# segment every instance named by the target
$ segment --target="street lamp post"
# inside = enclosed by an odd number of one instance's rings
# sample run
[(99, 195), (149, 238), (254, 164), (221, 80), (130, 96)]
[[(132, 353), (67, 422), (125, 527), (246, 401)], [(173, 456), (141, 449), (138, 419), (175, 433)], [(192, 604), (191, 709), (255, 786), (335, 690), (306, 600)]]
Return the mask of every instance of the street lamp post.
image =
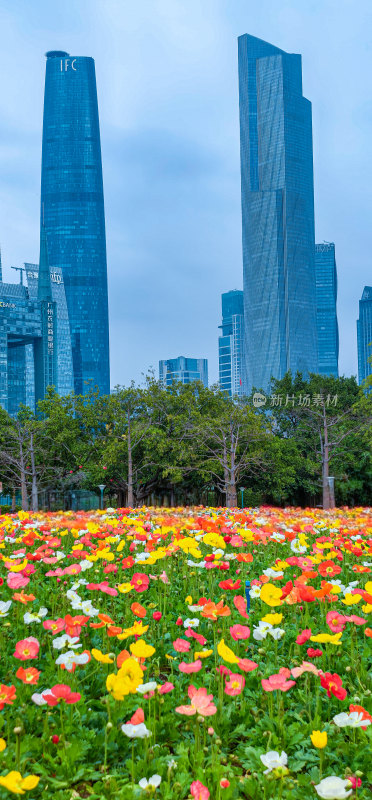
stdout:
[(100, 502), (100, 507), (102, 511), (104, 506), (103, 504), (104, 500), (104, 496), (103, 496), (106, 485), (102, 484), (98, 485), (98, 489), (99, 488), (101, 493)]

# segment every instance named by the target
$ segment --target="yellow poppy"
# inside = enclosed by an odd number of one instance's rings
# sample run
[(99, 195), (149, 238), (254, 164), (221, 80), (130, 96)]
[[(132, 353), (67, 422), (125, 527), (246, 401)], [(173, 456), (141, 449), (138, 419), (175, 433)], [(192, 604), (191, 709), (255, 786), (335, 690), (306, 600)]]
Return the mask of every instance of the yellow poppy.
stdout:
[(260, 596), (261, 600), (271, 607), (273, 607), (281, 604), (282, 591), (280, 588), (269, 582), (264, 584), (261, 589)]
[(228, 663), (238, 663), (239, 659), (229, 647), (225, 643), (223, 638), (219, 643), (217, 647), (218, 654), (220, 655), (222, 659)]
[(99, 650), (94, 648), (90, 651), (93, 657), (97, 662), (102, 663), (113, 663), (113, 659), (110, 656), (110, 654), (104, 654)]
[(337, 645), (341, 643), (342, 632), (338, 632), (340, 633), (332, 634), (323, 633), (313, 636), (311, 636), (309, 640), (320, 643), (331, 643)]
[(322, 731), (316, 731), (314, 730), (310, 735), (311, 741), (312, 743), (315, 748), (322, 749), (326, 747), (327, 743), (327, 733), (326, 731), (320, 732)]
[(133, 655), (138, 658), (147, 658), (151, 656), (155, 653), (155, 648), (147, 643), (142, 639), (140, 639), (130, 645), (130, 650)]

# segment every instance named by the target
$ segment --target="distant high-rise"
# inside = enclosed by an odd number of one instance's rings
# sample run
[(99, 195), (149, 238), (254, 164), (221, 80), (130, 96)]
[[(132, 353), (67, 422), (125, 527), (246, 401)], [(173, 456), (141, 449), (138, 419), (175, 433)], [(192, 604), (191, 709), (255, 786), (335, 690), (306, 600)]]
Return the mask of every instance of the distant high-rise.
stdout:
[(239, 36), (239, 94), (240, 116), (243, 263), (244, 283), (244, 364), (243, 387), (245, 395), (254, 387), (268, 390), (272, 376), (280, 379), (287, 371), (307, 373), (318, 372), (314, 251), (315, 247), (314, 222), (312, 123), (311, 103), (302, 95), (301, 55), (287, 53), (272, 45), (249, 35)]
[(318, 360), (318, 370), (321, 375), (338, 377), (339, 337), (337, 315), (337, 272), (335, 256), (335, 243), (323, 243), (315, 246), (316, 293), (317, 303)]
[(372, 359), (372, 286), (365, 286), (359, 304), (359, 318), (357, 321), (357, 335), (358, 357), (358, 379), (360, 385), (368, 376), (372, 375), (372, 364), (370, 359)]
[(243, 291), (239, 290), (233, 290), (222, 294), (222, 325), (220, 326), (222, 333), (218, 340), (219, 344), (219, 383), (221, 390), (227, 392), (231, 397), (242, 396), (242, 359), (243, 337), (244, 308)]
[(171, 386), (173, 382), (180, 382), (184, 384), (189, 384), (195, 381), (201, 381), (208, 388), (208, 360), (204, 359), (186, 358), (181, 356), (173, 359), (159, 361), (159, 381), (165, 386)]
[(76, 393), (84, 393), (97, 386), (102, 393), (110, 393), (108, 303), (105, 225), (100, 137), (94, 59), (87, 57), (73, 57), (63, 51), (51, 51), (47, 53), (44, 106), (41, 188), (41, 223), (46, 226), (50, 269), (62, 268), (71, 336), (74, 388)]

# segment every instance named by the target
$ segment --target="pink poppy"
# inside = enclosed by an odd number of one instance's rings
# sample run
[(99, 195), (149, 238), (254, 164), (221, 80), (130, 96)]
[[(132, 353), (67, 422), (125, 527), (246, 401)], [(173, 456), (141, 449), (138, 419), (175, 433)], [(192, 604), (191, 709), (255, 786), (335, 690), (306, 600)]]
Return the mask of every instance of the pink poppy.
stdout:
[(202, 667), (202, 663), (201, 659), (198, 659), (194, 662), (188, 663), (184, 662), (180, 662), (179, 666), (179, 670), (183, 673), (188, 673), (186, 674), (198, 672)]
[(134, 573), (130, 582), (134, 588), (136, 592), (143, 592), (147, 590), (149, 585), (149, 576), (144, 573), (135, 572), (137, 573)]
[(64, 575), (64, 570), (60, 567), (59, 567), (55, 570), (50, 570), (45, 574), (47, 578), (48, 577), (55, 576), (59, 577), (63, 575)]
[(356, 615), (349, 615), (344, 617), (347, 622), (351, 622), (357, 625), (365, 625), (367, 621), (363, 618)]
[(208, 800), (210, 796), (210, 793), (207, 787), (202, 784), (199, 780), (192, 782), (190, 789), (190, 793), (195, 800)]
[(24, 587), (29, 584), (29, 578), (25, 577), (20, 573), (13, 573), (9, 572), (7, 576), (7, 584), (10, 589), (16, 590)]
[(241, 694), (241, 693), (244, 688), (245, 684), (245, 680), (244, 676), (236, 673), (232, 673), (229, 677), (229, 681), (226, 681), (225, 688), (225, 693), (232, 696)]
[(346, 617), (339, 613), (335, 610), (332, 610), (327, 613), (326, 617), (326, 621), (332, 632), (335, 633), (342, 632), (344, 629), (347, 621)]
[(117, 590), (113, 588), (108, 585), (108, 581), (101, 581), (103, 582), (97, 584), (93, 583), (91, 583), (87, 584), (86, 588), (90, 590), (99, 590), (108, 595), (113, 596), (117, 596), (118, 594)]
[(81, 568), (80, 564), (75, 563), (77, 564), (72, 564), (65, 568), (64, 570), (64, 574), (67, 575), (73, 575), (78, 574), (81, 572)]
[(207, 689), (205, 688), (196, 689), (196, 686), (190, 685), (188, 689), (188, 695), (191, 701), (191, 705), (183, 705), (176, 708), (176, 712), (182, 714), (189, 716), (197, 714), (204, 717), (211, 716), (217, 712), (217, 708), (213, 703), (213, 694), (207, 694)]
[(249, 615), (247, 612), (247, 604), (246, 600), (243, 596), (239, 595), (236, 595), (233, 600), (233, 602), (236, 608), (242, 617), (246, 619), (249, 619)]
[(291, 672), (292, 676), (296, 679), (301, 676), (305, 672), (309, 672), (318, 675), (320, 671), (313, 664), (309, 662), (303, 661), (301, 665), (292, 669)]
[(157, 687), (158, 691), (159, 694), (162, 695), (170, 692), (174, 689), (174, 685), (170, 682), (166, 682)]
[[(207, 643), (207, 639), (201, 634), (199, 634), (194, 631), (190, 628), (186, 629), (185, 634), (188, 638), (194, 638), (199, 644), (203, 646)], [(182, 620), (181, 623), (182, 625)]]
[(190, 643), (185, 640), (181, 638), (177, 638), (173, 643), (173, 645), (174, 649), (178, 652), (187, 652), (189, 651), (191, 647)]
[(51, 631), (53, 635), (57, 634), (65, 628), (65, 620), (61, 618), (56, 619), (58, 620), (48, 620), (48, 619), (43, 621), (43, 626), (45, 630), (47, 630)]
[(249, 672), (254, 670), (258, 667), (257, 663), (248, 659), (240, 659), (237, 665), (241, 670), (245, 672)]
[(236, 624), (231, 626), (229, 630), (232, 637), (235, 641), (244, 640), (250, 637), (250, 628), (246, 626), (240, 624)]
[(283, 691), (288, 691), (291, 687), (295, 685), (295, 681), (287, 680), (290, 675), (290, 670), (283, 668), (281, 668), (278, 674), (273, 674), (267, 679), (262, 679), (261, 682), (262, 686), (265, 691), (274, 691), (278, 690)]
[(20, 660), (26, 660), (30, 659), (37, 658), (39, 652), (40, 646), (38, 640), (34, 637), (29, 637), (25, 639), (18, 641), (15, 648), (15, 652), (13, 654), (14, 657)]
[(303, 644), (311, 638), (312, 633), (311, 629), (305, 629), (297, 636), (296, 640), (296, 644), (300, 644), (299, 645)]

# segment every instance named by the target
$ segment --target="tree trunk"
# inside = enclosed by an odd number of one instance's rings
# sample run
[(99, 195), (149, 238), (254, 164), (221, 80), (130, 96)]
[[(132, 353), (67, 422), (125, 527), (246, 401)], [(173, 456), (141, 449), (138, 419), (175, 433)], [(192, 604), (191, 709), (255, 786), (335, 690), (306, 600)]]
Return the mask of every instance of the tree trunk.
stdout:
[(35, 464), (34, 439), (33, 431), (30, 434), (30, 457), (31, 463), (32, 485), (32, 496), (31, 503), (32, 511), (37, 512), (38, 510), (38, 492), (36, 471)]
[(323, 491), (323, 510), (329, 510), (330, 506), (330, 502), (329, 483), (328, 479), (329, 477), (329, 453), (328, 432), (327, 421), (326, 416), (325, 407), (323, 404), (323, 438), (322, 469)]
[(26, 476), (24, 464), (24, 458), (23, 453), (22, 444), (20, 444), (20, 475), (21, 491), (21, 495), (22, 511), (28, 511), (29, 509), (27, 489)]
[(15, 512), (16, 508), (16, 492), (14, 487), (12, 490), (12, 512)]
[(128, 433), (127, 437), (128, 449), (128, 479), (127, 502), (127, 507), (134, 508), (133, 478), (133, 466), (132, 457), (131, 434), (130, 414), (129, 410), (127, 415), (128, 423)]

